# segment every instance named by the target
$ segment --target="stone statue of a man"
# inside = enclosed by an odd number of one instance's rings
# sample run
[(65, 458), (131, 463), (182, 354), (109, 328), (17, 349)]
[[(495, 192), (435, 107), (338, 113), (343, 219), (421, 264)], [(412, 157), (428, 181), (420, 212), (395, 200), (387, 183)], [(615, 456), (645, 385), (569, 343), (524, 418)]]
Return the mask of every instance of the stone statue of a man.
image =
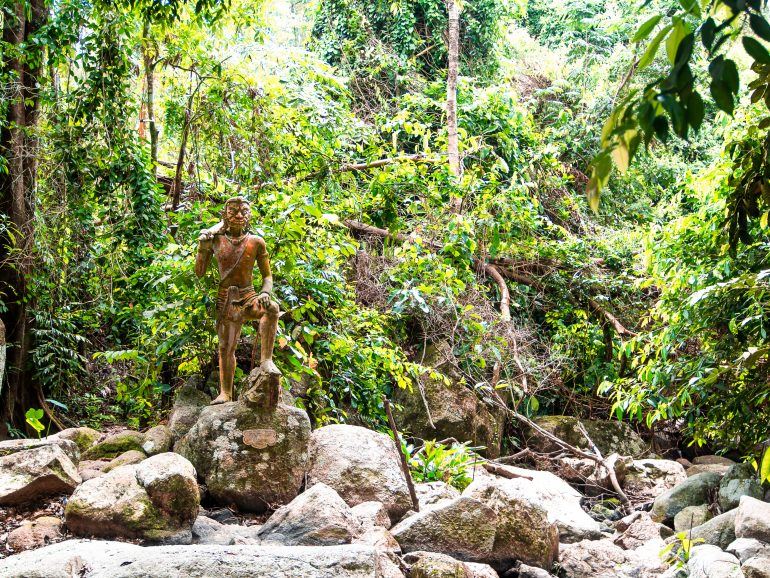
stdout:
[[(195, 269), (197, 277), (204, 277), (213, 254), (217, 261), (220, 277), (217, 299), (217, 320), (216, 325), (219, 344), (219, 360), (220, 394), (211, 404), (217, 404), (233, 401), (233, 382), (236, 365), (235, 351), (244, 321), (258, 320), (261, 351), (260, 369), (266, 374), (280, 374), (272, 359), (280, 307), (271, 298), (273, 283), (269, 260), (265, 242), (261, 237), (248, 233), (251, 211), (250, 203), (244, 197), (234, 197), (227, 200), (224, 205), (222, 222), (200, 233)], [(253, 270), (256, 262), (262, 278), (262, 286), (258, 294), (253, 285)]]

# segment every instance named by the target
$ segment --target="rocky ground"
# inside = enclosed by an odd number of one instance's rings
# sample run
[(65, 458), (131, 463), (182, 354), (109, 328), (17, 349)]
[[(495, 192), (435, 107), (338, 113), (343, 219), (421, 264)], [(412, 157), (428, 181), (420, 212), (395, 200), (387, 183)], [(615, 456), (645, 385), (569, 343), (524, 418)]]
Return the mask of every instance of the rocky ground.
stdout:
[[(549, 446), (551, 440), (533, 435), (529, 445), (541, 455), (549, 455), (549, 472), (496, 462), (475, 467), (472, 483), (461, 492), (442, 482), (416, 484), (419, 509), (413, 505), (394, 442), (386, 435), (352, 425), (329, 425), (313, 431), (304, 411), (282, 404), (270, 411), (238, 402), (209, 407), (207, 397), (193, 388), (181, 389), (168, 423), (142, 433), (128, 430), (103, 434), (87, 428), (71, 429), (41, 440), (13, 440), (0, 443), (0, 577), (141, 576), (463, 578), (546, 578), (550, 576), (577, 578), (727, 577), (770, 578), (770, 505), (752, 467), (715, 456), (703, 456), (691, 462), (657, 459), (634, 432), (615, 422), (583, 423), (601, 453), (614, 463), (617, 477), (632, 503), (627, 512), (617, 500), (606, 499), (611, 485), (607, 471), (594, 462)], [(574, 418), (544, 418), (539, 426), (580, 447), (579, 426)], [(489, 437), (488, 429), (480, 428), (477, 411), (473, 428)]]

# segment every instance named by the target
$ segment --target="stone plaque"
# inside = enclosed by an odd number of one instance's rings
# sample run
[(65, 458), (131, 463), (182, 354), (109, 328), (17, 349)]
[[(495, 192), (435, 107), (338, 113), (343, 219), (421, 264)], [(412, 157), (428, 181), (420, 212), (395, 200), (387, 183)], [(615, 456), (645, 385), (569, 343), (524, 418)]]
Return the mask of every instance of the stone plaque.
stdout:
[(274, 445), (277, 441), (277, 434), (275, 430), (271, 429), (252, 429), (243, 431), (243, 443), (257, 449), (262, 449)]

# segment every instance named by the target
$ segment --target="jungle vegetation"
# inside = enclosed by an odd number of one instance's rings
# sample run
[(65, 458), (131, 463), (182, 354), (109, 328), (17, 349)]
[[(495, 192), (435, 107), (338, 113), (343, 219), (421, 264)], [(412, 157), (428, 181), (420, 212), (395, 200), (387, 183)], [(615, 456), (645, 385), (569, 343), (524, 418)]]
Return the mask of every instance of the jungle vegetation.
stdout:
[[(161, 420), (179, 384), (216, 368), (212, 277), (200, 282), (193, 273), (196, 233), (217, 221), (222, 201), (238, 192), (253, 201), (256, 230), (266, 239), (276, 273), (276, 296), (282, 308), (276, 359), (289, 383), (303, 383), (302, 402), (316, 423), (347, 422), (384, 427), (382, 395), (416, 383), (427, 344), (449, 343), (464, 385), (483, 398), (501, 399), (526, 415), (565, 414), (625, 420), (646, 431), (672, 431), (687, 443), (751, 456), (770, 433), (769, 328), (770, 291), (769, 32), (764, 0), (465, 0), (456, 4), (459, 16), (456, 107), (459, 171), (448, 163), (447, 76), (453, 65), (448, 42), (449, 12), (444, 0), (330, 0), (275, 2), (260, 0), (2, 0), (0, 57), (0, 311), (8, 337), (8, 365), (0, 393), (3, 436), (29, 435), (28, 410), (53, 427), (123, 423), (139, 428)], [(516, 448), (515, 427), (506, 442)]]

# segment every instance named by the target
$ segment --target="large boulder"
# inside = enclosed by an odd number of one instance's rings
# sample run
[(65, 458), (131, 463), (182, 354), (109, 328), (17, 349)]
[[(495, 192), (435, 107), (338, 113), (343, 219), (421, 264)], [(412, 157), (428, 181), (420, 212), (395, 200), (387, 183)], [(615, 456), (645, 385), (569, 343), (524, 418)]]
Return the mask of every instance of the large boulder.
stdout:
[(742, 496), (748, 496), (762, 500), (764, 493), (762, 486), (757, 478), (756, 473), (752, 465), (745, 463), (732, 465), (725, 473), (720, 483), (718, 493), (718, 502), (722, 511), (726, 511), (737, 507)]
[(221, 578), (397, 578), (399, 574), (385, 574), (383, 567), (388, 558), (382, 558), (371, 546), (353, 545), (322, 547), (262, 547), (250, 545), (224, 546), (219, 545), (163, 546), (148, 548), (127, 543), (108, 541), (70, 540), (10, 557), (0, 565), (0, 578), (71, 578), (75, 576), (87, 578), (169, 578), (214, 576)]
[(307, 461), (310, 423), (306, 413), (301, 409), (279, 404), (274, 410), (258, 410), (237, 402), (204, 407), (197, 422), (175, 447), (176, 451), (190, 460), (207, 487), (210, 496), (219, 503), (236, 506), (242, 510), (260, 513), (290, 502), (298, 493), (303, 483)]
[(397, 447), (392, 439), (386, 435), (359, 426), (335, 424), (322, 427), (314, 431), (310, 437), (307, 477), (308, 486), (321, 482), (333, 488), (349, 506), (353, 506), (368, 501), (378, 501), (384, 504), (393, 523), (398, 520), (413, 506), (401, 465)]
[(499, 466), (502, 470), (513, 476), (519, 476), (511, 480), (498, 476), (492, 476), (477, 470), (475, 482), (465, 490), (466, 495), (473, 492), (475, 487), (487, 480), (491, 480), (497, 485), (504, 487), (544, 509), (550, 522), (558, 526), (561, 542), (574, 542), (586, 539), (597, 539), (602, 536), (601, 525), (587, 514), (581, 506), (582, 495), (574, 488), (550, 472), (529, 470), (512, 466)]
[(377, 526), (389, 529), (392, 525), (386, 509), (381, 502), (373, 501), (368, 502), (363, 502), (350, 509), (357, 520), (362, 530), (364, 531)]
[(425, 551), (442, 553), (464, 561), (486, 562), (492, 558), (497, 526), (497, 515), (495, 511), (478, 500), (468, 497), (461, 497), (435, 505), (408, 517), (392, 528), (391, 532), (404, 552)]
[(738, 559), (732, 555), (723, 551), (717, 546), (706, 544), (702, 544), (694, 547), (691, 552), (690, 557), (687, 563), (687, 569), (689, 578), (744, 578)]
[(737, 538), (753, 538), (766, 543), (770, 543), (770, 503), (765, 502), (748, 496), (744, 496), (740, 500), (735, 521), (735, 533)]
[(678, 532), (683, 531), (688, 531), (693, 528), (701, 525), (714, 517), (707, 504), (703, 504), (698, 506), (687, 506), (675, 515), (674, 520), (674, 530)]
[[(0, 452), (7, 452), (0, 459), (0, 505), (17, 505), (60, 493), (70, 494), (81, 481), (76, 465), (77, 461), (73, 461), (72, 457), (78, 455), (78, 449), (73, 441), (61, 440), (57, 442), (43, 443), (30, 442), (24, 450), (22, 444), (4, 442), (0, 443)], [(24, 440), (12, 440), (15, 442)]]
[(653, 556), (643, 556), (632, 550), (624, 550), (608, 539), (588, 540), (562, 546), (559, 561), (560, 566), (569, 578), (650, 578), (660, 575), (665, 569), (660, 560)]
[(7, 538), (7, 546), (14, 551), (19, 552), (44, 546), (61, 538), (61, 531), (62, 521), (60, 518), (51, 516), (44, 516), (31, 520), (26, 520), (21, 525), (10, 532)]
[(743, 563), (750, 558), (757, 556), (764, 558), (770, 558), (770, 545), (752, 538), (738, 538), (727, 546), (726, 551), (734, 555)]
[(626, 468), (623, 484), (623, 490), (637, 501), (649, 502), (653, 500), (659, 495), (673, 488), (686, 480), (687, 476), (683, 465), (673, 460), (653, 459), (633, 460)]
[(159, 425), (150, 429), (144, 433), (144, 441), (142, 445), (142, 449), (149, 457), (157, 454), (171, 451), (173, 445), (174, 439), (170, 429), (164, 425)]
[(428, 347), (422, 361), (423, 365), (436, 368), (432, 374), (426, 372), (412, 390), (398, 388), (394, 393), (394, 401), (401, 407), (396, 410), (396, 418), (401, 428), (413, 436), (428, 440), (453, 438), (461, 442), (469, 441), (475, 446), (482, 446), (487, 449), (483, 453), (492, 458), (499, 457), (505, 420), (500, 411), (489, 407), (472, 391), (462, 383), (462, 379), (455, 369), (454, 356), (448, 343), (440, 343)]
[(615, 527), (617, 533), (613, 538), (613, 543), (627, 550), (632, 550), (638, 548), (651, 541), (658, 541), (667, 538), (673, 534), (672, 530), (666, 526), (653, 521), (647, 512), (640, 511), (636, 511), (618, 521)]
[(143, 452), (144, 435), (137, 431), (127, 429), (106, 436), (83, 453), (83, 459), (90, 460), (97, 460), (105, 458), (114, 458), (128, 451), (133, 450)]
[(184, 458), (172, 452), (151, 457), (138, 464), (122, 466), (108, 473), (85, 482), (78, 487), (67, 503), (65, 510), (65, 518), (68, 529), (74, 534), (84, 536), (137, 538), (157, 542), (189, 542), (191, 538), (191, 528), (198, 512), (200, 497), (193, 466)]
[(516, 561), (550, 570), (558, 553), (559, 541), (559, 531), (556, 524), (549, 520), (548, 514), (532, 491), (532, 483), (522, 478), (509, 480), (504, 478), (492, 479), (487, 478), (473, 482), (462, 495), (473, 498), (494, 510), (497, 515), (495, 538), (491, 555), (486, 561), (498, 570), (507, 570)]
[[(627, 423), (614, 420), (580, 420), (571, 416), (543, 416), (534, 419), (535, 423), (541, 428), (555, 435), (571, 445), (590, 451), (590, 446), (577, 424), (581, 422), (592, 440), (605, 456), (615, 453), (625, 456), (640, 457), (647, 453), (649, 448), (636, 431), (631, 428)], [(525, 429), (524, 433), (527, 438), (527, 446), (534, 451), (548, 453), (562, 450), (557, 444), (533, 429)]]
[(711, 472), (705, 472), (688, 478), (680, 484), (657, 497), (653, 504), (651, 515), (655, 521), (667, 523), (672, 521), (678, 512), (688, 506), (695, 506), (709, 503), (709, 497), (718, 487), (721, 479), (721, 475)]
[(350, 543), (360, 530), (360, 524), (350, 508), (334, 490), (325, 484), (319, 482), (287, 504), (278, 509), (264, 524), (258, 534), (263, 543), (269, 544), (292, 545), (326, 546)]
[(410, 566), (409, 578), (497, 578), (498, 574), (488, 565), (457, 560), (444, 554), (429, 552), (414, 552), (404, 557)]
[(732, 510), (714, 517), (699, 526), (693, 528), (688, 532), (688, 536), (693, 540), (703, 543), (717, 546), (722, 549), (726, 549), (736, 538), (735, 529), (735, 525), (737, 510)]
[(189, 385), (184, 385), (176, 391), (174, 403), (168, 421), (168, 427), (175, 441), (181, 439), (190, 429), (197, 422), (202, 410), (210, 404), (211, 399), (207, 394), (193, 386)]
[(745, 578), (770, 578), (770, 558), (766, 557), (757, 556), (749, 559), (744, 563), (741, 569)]
[(0, 457), (5, 457), (22, 451), (36, 449), (44, 447), (55, 446), (59, 447), (76, 466), (80, 462), (81, 456), (78, 445), (71, 440), (57, 438), (55, 435), (40, 439), (16, 439), (0, 441)]
[(66, 440), (73, 441), (78, 447), (80, 452), (84, 453), (96, 443), (101, 436), (100, 432), (88, 427), (77, 427), (65, 429), (46, 438), (52, 440)]
[[(100, 469), (100, 473), (106, 473), (119, 467), (127, 465), (137, 464), (148, 457), (142, 452), (135, 450), (129, 450), (111, 460)], [(90, 477), (96, 477), (95, 475)]]
[(428, 482), (418, 483), (414, 485), (417, 498), (421, 509), (437, 503), (444, 500), (451, 500), (460, 496), (460, 491), (444, 482), (438, 481), (433, 482)]

